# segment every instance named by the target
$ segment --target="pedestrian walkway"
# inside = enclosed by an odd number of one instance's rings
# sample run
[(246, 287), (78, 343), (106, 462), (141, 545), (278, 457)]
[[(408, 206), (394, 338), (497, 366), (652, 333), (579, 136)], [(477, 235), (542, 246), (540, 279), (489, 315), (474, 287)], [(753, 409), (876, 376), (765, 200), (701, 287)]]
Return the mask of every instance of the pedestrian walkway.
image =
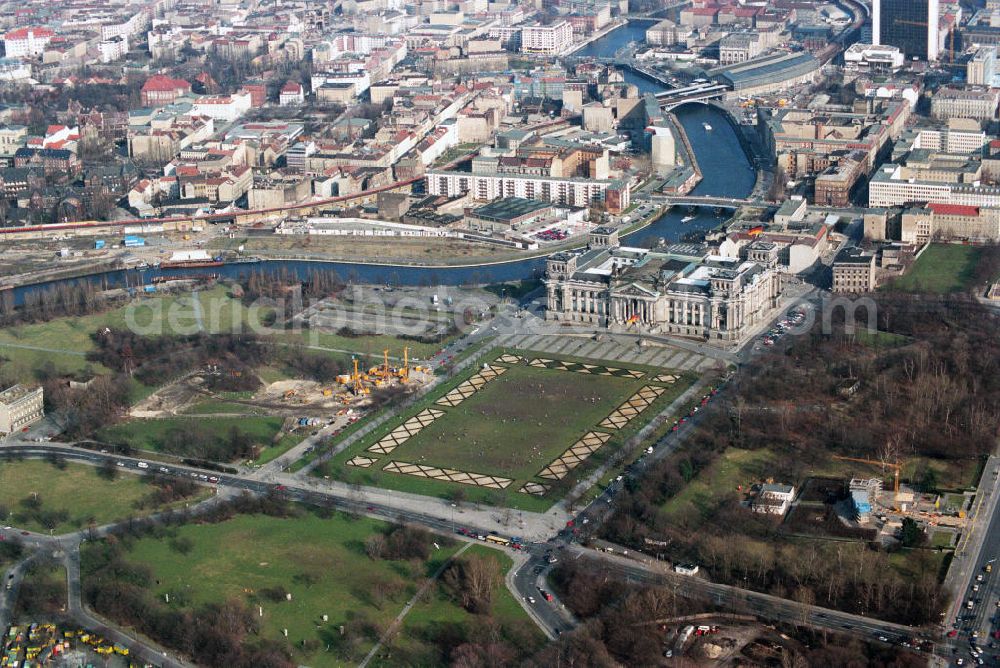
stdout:
[(717, 361), (702, 354), (670, 345), (659, 345), (640, 347), (635, 343), (624, 343), (612, 337), (597, 341), (589, 337), (562, 335), (532, 334), (533, 335), (513, 334), (501, 337), (498, 343), (503, 346), (541, 353), (548, 353), (554, 356), (570, 356), (596, 360), (619, 362), (626, 365), (637, 364), (674, 369), (704, 371), (715, 366)]

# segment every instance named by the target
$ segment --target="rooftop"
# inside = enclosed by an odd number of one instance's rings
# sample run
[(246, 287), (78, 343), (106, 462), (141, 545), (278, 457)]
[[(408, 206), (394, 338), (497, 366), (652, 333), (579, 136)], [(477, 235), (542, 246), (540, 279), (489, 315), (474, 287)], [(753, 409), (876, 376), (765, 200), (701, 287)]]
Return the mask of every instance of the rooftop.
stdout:
[(499, 220), (513, 220), (540, 211), (551, 208), (551, 202), (515, 197), (507, 197), (497, 199), (475, 210), (474, 215), (479, 218)]
[(30, 388), (20, 384), (16, 384), (0, 392), (0, 404), (10, 405), (39, 390), (39, 388)]

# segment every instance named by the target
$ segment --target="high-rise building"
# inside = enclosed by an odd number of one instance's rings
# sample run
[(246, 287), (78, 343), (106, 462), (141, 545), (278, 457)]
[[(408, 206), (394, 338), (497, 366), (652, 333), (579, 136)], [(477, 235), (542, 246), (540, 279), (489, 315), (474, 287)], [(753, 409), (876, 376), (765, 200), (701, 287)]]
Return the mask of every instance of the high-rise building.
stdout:
[(967, 63), (967, 83), (970, 85), (985, 86), (991, 86), (995, 75), (997, 51), (996, 46), (985, 46), (977, 49), (974, 54)]
[(939, 53), (939, 25), (940, 21), (939, 0), (873, 0), (872, 13), (872, 40), (875, 45), (889, 45), (899, 47), (908, 58), (930, 61), (937, 60)]

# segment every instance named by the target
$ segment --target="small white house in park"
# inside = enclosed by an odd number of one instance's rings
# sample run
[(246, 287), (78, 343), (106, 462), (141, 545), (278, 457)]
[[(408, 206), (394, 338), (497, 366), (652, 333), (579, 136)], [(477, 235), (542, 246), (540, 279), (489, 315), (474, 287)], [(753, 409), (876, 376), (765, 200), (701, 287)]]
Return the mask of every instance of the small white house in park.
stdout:
[(793, 485), (773, 483), (766, 483), (761, 485), (758, 493), (751, 503), (751, 509), (755, 512), (784, 515), (787, 511), (795, 495), (795, 489)]
[(674, 571), (679, 574), (684, 575), (692, 576), (697, 574), (700, 570), (698, 564), (679, 564), (674, 564)]

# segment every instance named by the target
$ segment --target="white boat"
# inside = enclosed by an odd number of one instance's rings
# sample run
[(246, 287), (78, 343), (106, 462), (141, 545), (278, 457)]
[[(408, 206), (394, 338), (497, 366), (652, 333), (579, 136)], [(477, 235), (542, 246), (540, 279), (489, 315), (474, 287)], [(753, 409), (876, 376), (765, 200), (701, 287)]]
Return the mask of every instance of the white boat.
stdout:
[(682, 223), (686, 223), (696, 218), (696, 216), (694, 215), (690, 215), (683, 217), (681, 220)]
[(712, 127), (709, 123), (705, 122), (704, 124), (703, 122), (703, 126), (706, 131), (712, 131), (713, 128)]

